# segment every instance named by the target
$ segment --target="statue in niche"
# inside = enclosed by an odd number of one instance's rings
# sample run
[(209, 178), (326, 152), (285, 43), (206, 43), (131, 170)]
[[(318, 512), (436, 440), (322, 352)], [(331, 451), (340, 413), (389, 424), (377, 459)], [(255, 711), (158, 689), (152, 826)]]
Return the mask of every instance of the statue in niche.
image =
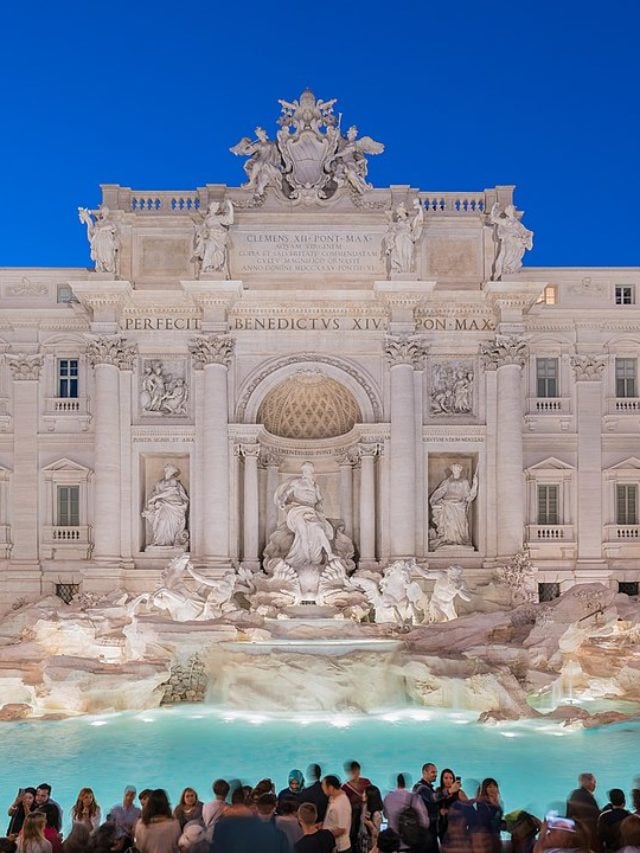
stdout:
[(229, 227), (234, 223), (234, 211), (232, 202), (227, 199), (223, 207), (216, 201), (210, 203), (207, 215), (196, 230), (195, 241), (194, 258), (201, 262), (201, 273), (223, 271), (229, 279), (228, 247), (229, 235)]
[(489, 222), (495, 229), (495, 235), (494, 239), (498, 244), (498, 253), (494, 265), (492, 280), (499, 281), (503, 275), (516, 273), (522, 266), (522, 261), (525, 251), (533, 249), (533, 232), (526, 228), (520, 221), (514, 205), (510, 204), (506, 206), (503, 214), (500, 213), (499, 205), (497, 201), (492, 207), (489, 216)]
[(103, 205), (97, 211), (91, 211), (86, 208), (78, 207), (79, 220), (87, 226), (87, 235), (90, 245), (90, 256), (95, 265), (96, 271), (110, 273), (115, 275), (117, 271), (117, 263), (120, 246), (117, 225), (109, 219), (110, 213), (109, 208)]
[(478, 490), (478, 474), (476, 469), (471, 483), (462, 476), (463, 466), (454, 462), (450, 467), (451, 473), (438, 485), (429, 498), (429, 503), (431, 507), (432, 525), (429, 530), (429, 548), (434, 550), (447, 546), (459, 546), (472, 547), (469, 523), (469, 507), (476, 497)]
[(153, 414), (166, 414), (182, 416), (187, 415), (187, 405), (189, 397), (189, 389), (185, 379), (179, 376), (175, 376), (164, 368), (162, 361), (154, 360), (146, 363), (141, 381), (140, 404), (143, 412)]
[(267, 134), (262, 127), (256, 127), (255, 131), (256, 139), (252, 140), (245, 136), (229, 150), (237, 156), (247, 156), (251, 158), (242, 165), (249, 180), (242, 187), (248, 189), (252, 189), (256, 198), (262, 198), (270, 185), (281, 190), (282, 184), (282, 158), (276, 142), (269, 139)]
[(424, 210), (419, 199), (415, 198), (412, 204), (414, 212), (412, 217), (403, 201), (398, 205), (394, 211), (387, 211), (388, 227), (382, 242), (381, 252), (387, 263), (387, 272), (388, 276), (406, 273), (413, 273), (415, 265), (415, 246), (422, 233), (424, 218)]
[(301, 475), (288, 480), (277, 488), (273, 498), (277, 507), (286, 513), (285, 521), (271, 535), (265, 551), (267, 573), (272, 574), (283, 564), (295, 571), (299, 578), (304, 600), (316, 600), (320, 577), (325, 568), (354, 570), (352, 541), (343, 533), (344, 525), (341, 520), (330, 520), (322, 513), (322, 497), (315, 475), (314, 466), (310, 461), (301, 465)]
[(151, 529), (151, 546), (174, 547), (186, 548), (189, 540), (189, 535), (186, 529), (186, 517), (189, 501), (187, 493), (179, 479), (180, 470), (172, 464), (166, 464), (163, 470), (164, 476), (154, 486), (142, 514), (149, 524)]
[(434, 364), (430, 408), (432, 415), (442, 415), (467, 414), (472, 412), (473, 404), (473, 369), (471, 363), (454, 362)]

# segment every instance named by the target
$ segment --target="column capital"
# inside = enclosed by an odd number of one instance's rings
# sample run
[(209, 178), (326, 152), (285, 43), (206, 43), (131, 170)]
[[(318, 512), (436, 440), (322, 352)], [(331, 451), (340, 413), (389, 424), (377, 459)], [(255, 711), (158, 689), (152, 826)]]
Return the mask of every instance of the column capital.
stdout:
[(246, 458), (253, 458), (258, 459), (260, 455), (261, 448), (259, 444), (254, 444), (242, 443), (236, 446), (239, 448), (239, 454)]
[(599, 381), (606, 366), (607, 360), (605, 356), (590, 354), (578, 354), (571, 356), (570, 361), (571, 366), (574, 370), (576, 382), (590, 381), (591, 382)]
[(399, 336), (387, 335), (384, 340), (384, 349), (386, 360), (390, 367), (406, 364), (416, 369), (420, 369), (423, 365), (424, 358), (428, 351), (428, 344), (418, 337), (414, 336)]
[(193, 339), (189, 347), (195, 369), (201, 370), (208, 365), (213, 364), (219, 364), (227, 368), (231, 361), (235, 345), (235, 339), (229, 335), (197, 335)]
[(87, 357), (90, 365), (95, 368), (98, 364), (107, 364), (112, 365), (122, 370), (133, 370), (138, 351), (136, 345), (128, 344), (126, 338), (121, 335), (102, 335), (104, 336), (88, 337)]
[(336, 456), (339, 467), (352, 467), (358, 462), (359, 456), (359, 451), (357, 447), (353, 447), (346, 450), (341, 450)]
[(11, 354), (7, 353), (6, 358), (14, 381), (37, 381), (44, 361), (44, 356), (40, 354), (19, 353)]
[(515, 365), (522, 368), (526, 362), (528, 351), (526, 340), (522, 337), (515, 335), (496, 335), (495, 340), (480, 344), (480, 353), (486, 370), (496, 369), (509, 365)]
[(280, 451), (275, 450), (271, 448), (266, 448), (262, 447), (260, 453), (260, 458), (259, 460), (261, 465), (266, 468), (279, 468), (282, 461), (283, 455)]
[(358, 456), (361, 460), (364, 457), (372, 458), (380, 454), (380, 446), (376, 443), (359, 443), (357, 450)]

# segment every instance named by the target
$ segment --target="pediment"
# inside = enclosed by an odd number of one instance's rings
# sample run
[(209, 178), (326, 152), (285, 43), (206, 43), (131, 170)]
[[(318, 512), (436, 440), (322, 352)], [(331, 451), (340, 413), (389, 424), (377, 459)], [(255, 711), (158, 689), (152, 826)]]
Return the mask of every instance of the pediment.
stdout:
[(575, 470), (575, 466), (569, 464), (555, 457), (551, 456), (525, 469), (527, 473), (533, 473), (539, 471), (547, 471), (551, 470), (560, 471), (570, 471)]
[(45, 472), (59, 472), (63, 471), (68, 472), (72, 472), (78, 474), (88, 475), (92, 473), (91, 469), (84, 466), (65, 457), (55, 461), (42, 469)]
[(632, 456), (604, 470), (610, 472), (614, 471), (627, 470), (635, 470), (640, 471), (640, 460), (638, 457)]

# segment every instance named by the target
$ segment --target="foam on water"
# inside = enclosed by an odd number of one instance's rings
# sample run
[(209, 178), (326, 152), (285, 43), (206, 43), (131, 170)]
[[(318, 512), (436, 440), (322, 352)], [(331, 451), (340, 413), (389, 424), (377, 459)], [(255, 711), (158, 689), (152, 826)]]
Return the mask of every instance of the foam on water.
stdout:
[(587, 730), (565, 728), (553, 720), (523, 721), (492, 726), (475, 724), (475, 714), (418, 708), (390, 708), (374, 715), (301, 713), (296, 715), (249, 713), (199, 705), (168, 709), (77, 718), (3, 724), (0, 745), (0, 807), (8, 808), (18, 787), (49, 781), (54, 787), (54, 796), (65, 808), (66, 818), (81, 786), (92, 786), (104, 811), (120, 800), (124, 784), (166, 788), (174, 805), (185, 785), (194, 786), (203, 800), (210, 799), (211, 783), (216, 777), (238, 778), (250, 783), (271, 775), (279, 789), (286, 785), (288, 771), (317, 761), (325, 772), (341, 772), (344, 760), (356, 758), (363, 764), (363, 772), (385, 791), (391, 787), (391, 774), (407, 770), (415, 780), (424, 761), (434, 761), (439, 768), (448, 766), (463, 777), (463, 786), (472, 795), (476, 782), (486, 775), (498, 778), (507, 810), (522, 806), (541, 816), (550, 807), (560, 808), (569, 790), (575, 787), (577, 773), (588, 770), (597, 774), (599, 799), (604, 802), (606, 789), (616, 786), (629, 790), (638, 768), (636, 759), (640, 738), (640, 723)]

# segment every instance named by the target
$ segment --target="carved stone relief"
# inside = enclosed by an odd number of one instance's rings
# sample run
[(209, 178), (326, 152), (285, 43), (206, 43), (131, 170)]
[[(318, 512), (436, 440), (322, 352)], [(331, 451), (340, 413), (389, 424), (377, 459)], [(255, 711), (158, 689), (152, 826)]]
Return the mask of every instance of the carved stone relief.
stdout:
[(474, 366), (472, 361), (448, 360), (433, 363), (431, 373), (430, 403), (429, 407), (431, 416), (469, 414), (473, 412), (473, 405)]
[(163, 360), (157, 359), (145, 359), (143, 362), (139, 397), (141, 410), (143, 415), (158, 416), (165, 415), (184, 416), (188, 415), (189, 389), (186, 373), (186, 363), (184, 359)]

